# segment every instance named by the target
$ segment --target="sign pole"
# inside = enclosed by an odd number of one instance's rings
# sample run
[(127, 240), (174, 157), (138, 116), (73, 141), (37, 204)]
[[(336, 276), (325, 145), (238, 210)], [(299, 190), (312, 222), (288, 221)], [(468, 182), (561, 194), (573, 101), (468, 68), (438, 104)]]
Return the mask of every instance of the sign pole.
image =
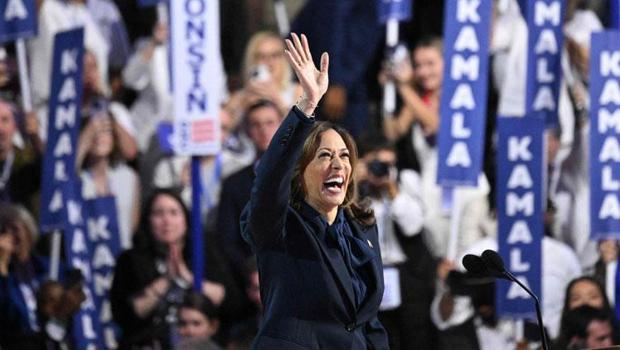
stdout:
[(16, 51), (17, 53), (19, 76), (22, 101), (22, 106), (23, 110), (27, 113), (33, 111), (32, 105), (31, 90), (30, 88), (29, 75), (27, 63), (27, 53), (24, 39), (17, 39), (15, 43)]
[[(384, 86), (383, 97), (383, 113), (384, 117), (389, 117), (393, 116), (396, 109), (396, 86), (393, 80), (389, 79)], [(399, 37), (399, 21), (395, 18), (391, 18), (387, 20), (386, 27), (386, 45), (390, 53), (388, 59), (394, 65), (394, 54), (393, 50), (398, 43)]]
[(290, 23), (286, 11), (286, 6), (282, 0), (275, 0), (274, 3), (275, 18), (277, 23), (278, 29), (281, 37), (287, 37), (290, 32)]

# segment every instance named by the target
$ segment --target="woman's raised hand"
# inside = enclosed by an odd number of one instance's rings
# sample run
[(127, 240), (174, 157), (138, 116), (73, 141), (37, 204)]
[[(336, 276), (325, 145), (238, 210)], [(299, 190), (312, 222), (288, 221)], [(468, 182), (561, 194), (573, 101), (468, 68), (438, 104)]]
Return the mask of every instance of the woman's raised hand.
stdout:
[(302, 34), (300, 38), (296, 33), (291, 33), (292, 40), (286, 39), (287, 50), (285, 52), (287, 59), (293, 68), (303, 90), (303, 95), (301, 100), (297, 105), (305, 114), (310, 115), (314, 113), (314, 110), (317, 106), (319, 101), (328, 89), (328, 77), (329, 57), (326, 52), (321, 55), (320, 70), (317, 69), (313, 61), (306, 36)]

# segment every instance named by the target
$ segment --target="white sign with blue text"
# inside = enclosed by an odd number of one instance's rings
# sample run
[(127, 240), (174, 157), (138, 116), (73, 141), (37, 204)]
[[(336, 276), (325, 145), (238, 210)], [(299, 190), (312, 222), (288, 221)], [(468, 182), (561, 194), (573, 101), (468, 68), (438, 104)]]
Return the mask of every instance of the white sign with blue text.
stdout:
[(221, 91), (223, 83), (219, 42), (219, 0), (180, 0), (171, 2), (171, 30), (172, 86), (174, 102), (174, 131), (173, 146), (177, 154), (192, 155), (205, 155), (218, 153), (220, 149), (220, 134), (219, 111), (222, 100)]

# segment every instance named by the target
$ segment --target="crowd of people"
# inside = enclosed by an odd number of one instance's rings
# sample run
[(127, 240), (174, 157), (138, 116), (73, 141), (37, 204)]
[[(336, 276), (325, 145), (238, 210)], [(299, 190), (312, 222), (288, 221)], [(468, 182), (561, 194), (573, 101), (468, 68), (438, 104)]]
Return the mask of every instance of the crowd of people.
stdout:
[[(0, 50), (0, 210), (0, 349), (71, 348), (71, 318), (84, 302), (83, 275), (62, 261), (58, 280), (49, 280), (50, 234), (39, 232), (40, 192), (46, 143), (53, 35), (78, 26), (85, 27), (81, 124), (75, 166), (84, 199), (115, 196), (120, 247), (109, 295), (112, 316), (119, 329), (119, 349), (249, 349), (260, 327), (263, 303), (255, 252), (242, 235), (240, 220), (250, 198), (258, 164), (287, 113), (303, 93), (286, 58), (284, 40), (275, 30), (273, 18), (252, 13), (261, 2), (260, 14), (272, 11), (271, 2), (220, 1), (222, 17), (222, 57), (227, 78), (219, 115), (222, 150), (216, 155), (200, 156), (201, 206), (206, 259), (200, 292), (192, 291), (190, 213), (192, 209), (190, 157), (176, 155), (166, 148), (161, 130), (173, 120), (168, 68), (169, 31), (166, 22), (156, 18), (154, 8), (141, 8), (119, 0), (37, 0), (38, 35), (27, 42), (34, 110), (22, 109), (15, 51), (10, 43)], [(340, 125), (354, 137), (359, 149), (356, 196), (369, 202), (377, 224), (386, 286), (378, 317), (388, 332), (390, 349), (523, 349), (541, 346), (535, 323), (504, 318), (495, 311), (495, 281), (486, 279), (471, 282), (459, 260), (466, 254), (498, 249), (497, 237), (494, 122), (497, 115), (519, 116), (525, 107), (524, 74), (526, 65), (527, 26), (516, 0), (493, 0), (488, 101), (484, 163), (477, 187), (459, 188), (459, 219), (444, 209), (442, 188), (436, 184), (441, 94), (444, 68), (442, 33), (402, 26), (405, 55), (385, 60), (381, 42), (385, 29), (377, 22), (374, 0), (283, 1), (292, 9), (293, 30), (308, 36), (316, 63), (324, 50), (330, 53), (330, 85), (316, 111), (316, 118)], [(587, 173), (589, 34), (604, 29), (607, 18), (601, 17), (600, 1), (568, 0), (563, 28), (565, 37), (559, 105), (559, 126), (546, 131), (548, 182), (542, 246), (542, 310), (548, 338), (559, 349), (586, 349), (620, 343), (615, 305), (618, 246), (617, 240), (590, 241)], [(395, 83), (398, 111), (389, 117), (381, 114), (381, 90), (387, 82)], [(451, 222), (458, 221), (457, 259), (447, 256)], [(257, 21), (234, 28), (236, 16)], [(413, 20), (427, 15), (418, 11)]]

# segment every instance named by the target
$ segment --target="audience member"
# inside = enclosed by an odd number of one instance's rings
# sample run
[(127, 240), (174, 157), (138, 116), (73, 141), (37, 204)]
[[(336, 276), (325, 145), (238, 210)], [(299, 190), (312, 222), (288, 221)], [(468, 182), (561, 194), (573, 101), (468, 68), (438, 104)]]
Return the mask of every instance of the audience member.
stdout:
[(251, 105), (263, 100), (270, 100), (277, 106), (279, 113), (283, 115), (288, 111), (288, 107), (301, 95), (301, 87), (292, 81), (292, 71), (284, 56), (284, 44), (282, 40), (275, 32), (258, 32), (252, 36), (246, 48), (243, 69), (244, 87), (232, 95), (227, 107), (238, 120)]
[(599, 308), (595, 308), (587, 305), (583, 305), (571, 310), (566, 313), (563, 326), (562, 332), (554, 348), (559, 349), (577, 350), (609, 348), (614, 344), (614, 339), (613, 335), (615, 330), (611, 313)]
[(365, 170), (359, 178), (361, 196), (369, 198), (377, 221), (381, 251), (384, 269), (384, 281), (385, 289), (379, 315), (379, 319), (387, 330), (391, 349), (410, 349), (416, 346), (427, 349), (436, 348), (435, 329), (430, 318), (430, 307), (434, 294), (435, 262), (426, 245), (422, 236), (424, 220), (424, 206), (421, 197), (420, 179), (418, 173), (410, 169), (396, 170), (396, 153), (390, 145), (377, 143), (362, 158)]
[(214, 343), (211, 339), (219, 327), (218, 313), (216, 308), (210, 300), (202, 294), (194, 293), (190, 293), (186, 295), (184, 300), (180, 307), (178, 315), (178, 332), (181, 338), (180, 341), (175, 348), (179, 350), (196, 350), (200, 349), (209, 350), (221, 350), (221, 347)]
[[(164, 348), (171, 348), (170, 330), (176, 319), (176, 313), (185, 291), (193, 284), (193, 275), (188, 266), (190, 246), (187, 232), (189, 227), (189, 214), (180, 197), (170, 190), (161, 189), (154, 192), (145, 204), (139, 228), (134, 240), (134, 247), (121, 254), (116, 265), (110, 296), (113, 316), (123, 332), (120, 343), (121, 348), (128, 348), (134, 346), (157, 346)], [(220, 305), (226, 296), (225, 288), (218, 282), (204, 281), (202, 291), (215, 305)]]

